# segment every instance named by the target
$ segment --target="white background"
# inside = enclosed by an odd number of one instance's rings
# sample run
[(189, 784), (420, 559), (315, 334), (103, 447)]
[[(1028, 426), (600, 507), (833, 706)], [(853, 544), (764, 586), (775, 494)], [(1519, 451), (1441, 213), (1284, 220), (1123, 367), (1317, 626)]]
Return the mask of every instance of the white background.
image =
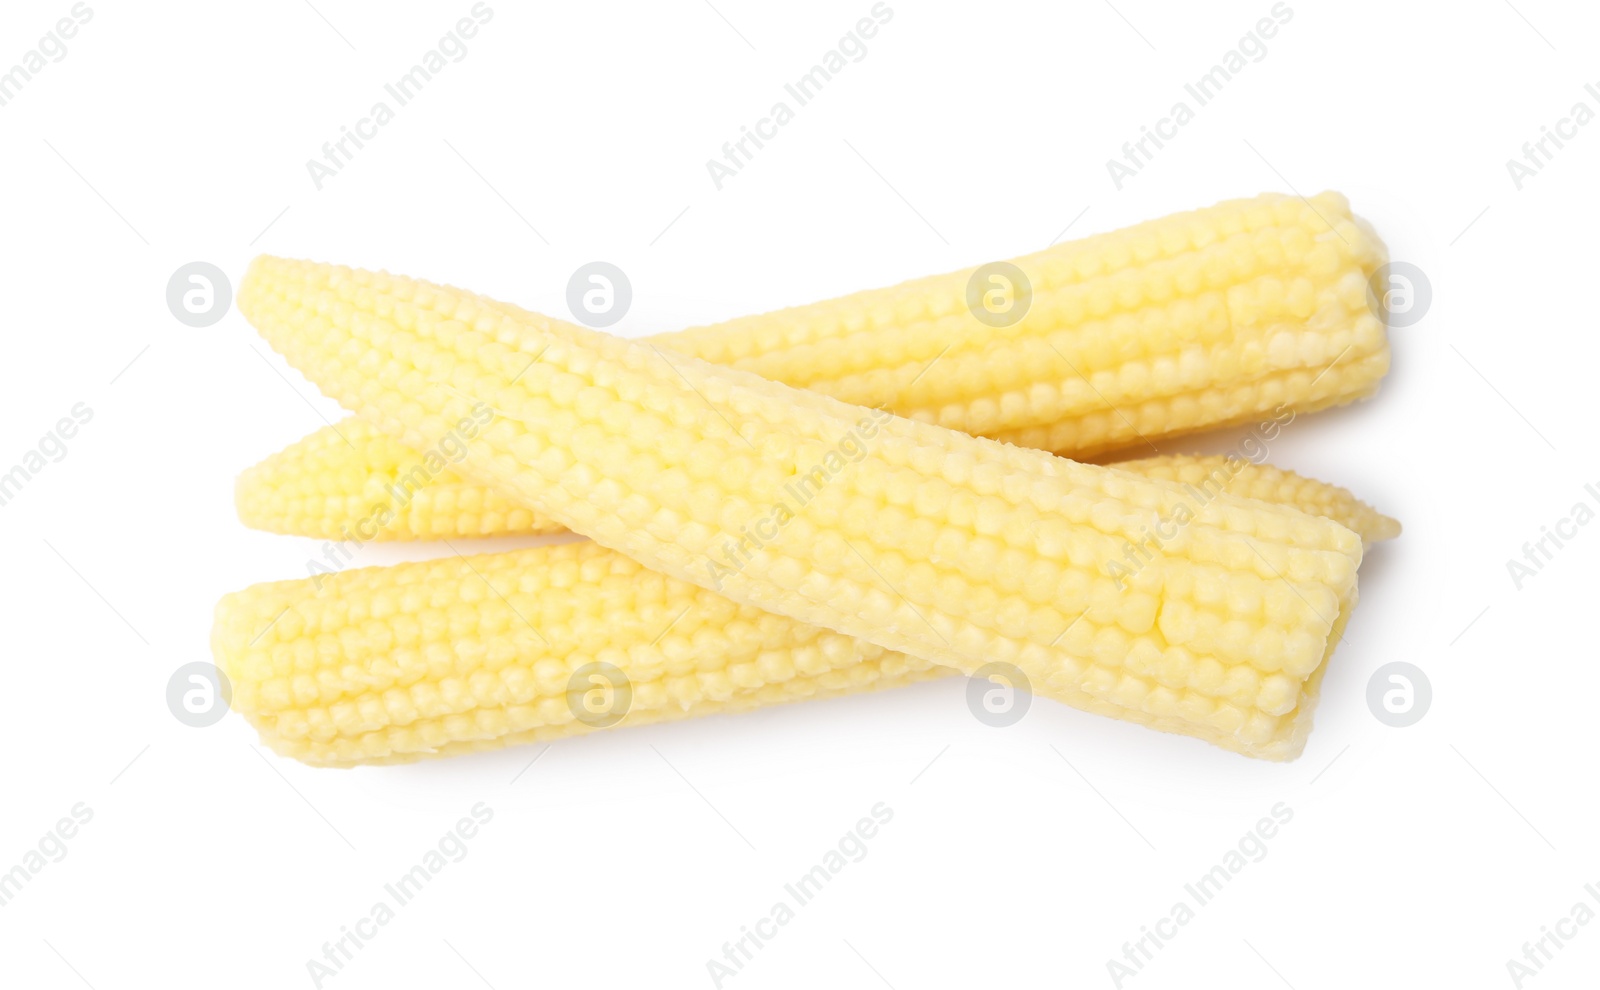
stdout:
[[(0, 871), (14, 865), (78, 801), (95, 817), (0, 915), (0, 984), (22, 987), (308, 987), (313, 959), (478, 801), (494, 821), (326, 987), (714, 986), (705, 967), (878, 801), (895, 818), (727, 987), (1113, 986), (1106, 967), (1279, 801), (1295, 815), (1254, 863), (1125, 986), (1163, 987), (1513, 986), (1505, 964), (1600, 882), (1593, 764), (1597, 526), (1588, 527), (1519, 592), (1505, 566), (1600, 481), (1593, 441), (1598, 124), (1589, 125), (1519, 192), (1504, 165), (1600, 82), (1599, 14), (1578, 2), (1291, 0), (1294, 20), (1120, 192), (1104, 166), (1270, 11), (1269, 0), (891, 3), (894, 20), (720, 192), (704, 165), (870, 11), (868, 0), (526, 4), (492, 0), (493, 22), (321, 192), (304, 167), (469, 10), (470, 2), (92, 3), (93, 21), (0, 112), (0, 275), (5, 308), (0, 470), (18, 462), (77, 401), (95, 418), (0, 514), (6, 565)], [(193, 730), (169, 714), (163, 692), (179, 665), (205, 660), (215, 599), (257, 581), (300, 576), (315, 543), (245, 530), (232, 516), (236, 472), (340, 413), (270, 352), (235, 312), (206, 330), (182, 326), (165, 308), (165, 283), (179, 264), (205, 259), (237, 278), (258, 251), (388, 269), (457, 284), (564, 316), (567, 276), (601, 258), (632, 276), (628, 334), (662, 331), (976, 264), (1233, 196), (1337, 187), (1433, 285), (1433, 307), (1418, 325), (1393, 331), (1394, 371), (1375, 401), (1296, 421), (1273, 446), (1274, 462), (1345, 485), (1405, 523), (1404, 537), (1369, 554), (1348, 639), (1334, 658), (1309, 748), (1297, 763), (1272, 765), (1037, 700), (1019, 725), (990, 729), (969, 713), (961, 682), (563, 741), (523, 772), (538, 748), (391, 769), (311, 770), (262, 752), (241, 718)], [(1364, 701), (1372, 671), (1400, 659), (1428, 672), (1434, 706), (1413, 728), (1382, 726)], [(0, 69), (22, 56), (72, 6), (65, 0), (10, 0), (0, 12)], [(1590, 924), (1526, 986), (1587, 987), (1600, 969), (1600, 924)], [(363, 549), (364, 565), (449, 552), (421, 545)], [(1166, 445), (1173, 452), (1229, 446), (1225, 437)]]

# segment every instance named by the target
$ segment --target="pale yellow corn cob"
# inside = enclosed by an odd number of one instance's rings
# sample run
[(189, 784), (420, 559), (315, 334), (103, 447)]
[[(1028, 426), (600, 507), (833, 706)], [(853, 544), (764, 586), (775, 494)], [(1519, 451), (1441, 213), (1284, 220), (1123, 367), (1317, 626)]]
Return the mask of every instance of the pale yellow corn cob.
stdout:
[(232, 708), (246, 716), (276, 751), (312, 764), (335, 766), (403, 761), (580, 734), (598, 727), (578, 717), (585, 700), (568, 697), (573, 675), (591, 663), (611, 664), (626, 679), (629, 701), (611, 700), (625, 726), (896, 686), (952, 672), (931, 663), (734, 602), (707, 590), (648, 571), (629, 557), (583, 542), (518, 551), (346, 571), (323, 579), (268, 583), (227, 596), (218, 604), (213, 639), (215, 661), (232, 682)]
[(475, 484), (451, 470), (448, 455), (429, 459), (356, 417), (322, 428), (241, 473), (234, 490), (238, 516), (245, 525), (270, 532), (360, 543), (379, 541), (560, 533), (565, 528), (483, 485)]
[[(239, 516), (247, 525), (268, 531), (345, 542), (562, 533), (563, 528), (492, 489), (451, 471), (446, 460), (427, 461), (422, 455), (355, 416), (335, 427), (323, 427), (243, 473), (235, 489)], [(1333, 520), (1357, 532), (1367, 544), (1399, 535), (1399, 523), (1378, 513), (1345, 490), (1240, 458), (1170, 455), (1112, 463), (1114, 467), (1147, 477), (1193, 485), (1200, 493), (1222, 490), (1236, 496), (1273, 502)]]
[(564, 527), (484, 485), (476, 485), (452, 470), (450, 456), (427, 457), (355, 416), (333, 427), (324, 427), (279, 451), (240, 475), (233, 491), (240, 521), (257, 530), (345, 542), (397, 541), (449, 537), (563, 533)]
[(720, 591), (736, 601), (970, 673), (991, 662), (1011, 663), (1027, 676), (1037, 694), (1265, 757), (1290, 758), (1302, 747), (1317, 679), (1354, 602), (1360, 538), (1338, 524), (1281, 507), (1220, 495), (1196, 506), (1183, 488), (878, 413), (736, 371), (530, 314), (515, 315), (468, 293), (387, 275), (260, 257), (240, 285), (239, 308), (275, 347), (327, 392), (399, 440), (424, 451), (452, 434), (472, 434), (458, 470), (661, 573)]
[[(957, 671), (735, 603), (703, 589), (653, 573), (621, 554), (584, 542), (522, 551), (355, 570), (324, 579), (268, 583), (228, 596), (219, 604), (213, 640), (216, 661), (233, 685), (232, 704), (276, 751), (314, 765), (341, 766), (398, 762), (552, 739), (593, 731), (566, 694), (574, 674), (588, 663), (609, 662), (624, 676), (631, 695), (615, 725), (626, 726), (896, 686)], [(1399, 526), (1338, 489), (1266, 467), (1214, 458), (1157, 458), (1131, 466), (1195, 486), (1219, 486), (1343, 520), (1372, 540), (1391, 536)]]
[[(1284, 406), (1303, 413), (1370, 395), (1387, 369), (1390, 356), (1382, 323), (1367, 309), (1367, 279), (1387, 259), (1383, 246), (1335, 192), (1305, 200), (1273, 194), (1214, 206), (1063, 244), (1013, 261), (1031, 284), (1023, 319), (999, 329), (981, 324), (966, 308), (971, 269), (650, 339), (665, 348), (907, 417), (1083, 459), (1111, 450), (1257, 418)], [(369, 469), (402, 470), (419, 488), (432, 473), (424, 459), (351, 420), (289, 457), (315, 456), (327, 477), (303, 479), (307, 490), (283, 493), (288, 500), (323, 500), (320, 508), (297, 509), (281, 501), (259, 472), (242, 480), (238, 507), (248, 525), (298, 533), (299, 511), (334, 519), (349, 511), (363, 512), (377, 492), (342, 487), (342, 478), (368, 475)], [(470, 491), (443, 491), (407, 498), (399, 526), (434, 536), (498, 530), (498, 515), (477, 507)], [(554, 524), (517, 516), (515, 528), (547, 532)], [(482, 302), (521, 319), (531, 315), (511, 305)], [(318, 536), (347, 539), (335, 525)]]
[(816, 304), (656, 337), (662, 347), (861, 405), (886, 408), (908, 418), (1080, 459), (1166, 437), (1247, 422), (1286, 406), (1302, 414), (1371, 395), (1390, 365), (1385, 327), (1369, 305), (1369, 278), (1388, 260), (1385, 246), (1336, 191), (1306, 199), (1272, 193), (1163, 218), (1011, 260), (1031, 285), (1031, 303), (1019, 323), (998, 329), (978, 323), (967, 307), (971, 268)]

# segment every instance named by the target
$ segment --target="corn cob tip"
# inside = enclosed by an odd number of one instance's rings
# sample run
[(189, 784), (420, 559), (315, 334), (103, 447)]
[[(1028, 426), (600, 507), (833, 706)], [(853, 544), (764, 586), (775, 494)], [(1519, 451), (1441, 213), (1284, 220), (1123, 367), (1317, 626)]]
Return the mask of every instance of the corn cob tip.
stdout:
[(1265, 463), (1255, 463), (1236, 455), (1184, 455), (1179, 454), (1110, 462), (1105, 466), (1183, 485), (1193, 500), (1207, 500), (1222, 494), (1292, 507), (1305, 513), (1330, 519), (1357, 534), (1365, 546), (1397, 537), (1401, 531), (1400, 521), (1383, 514), (1344, 488)]
[(1380, 542), (1398, 538), (1402, 534), (1403, 528), (1401, 522), (1395, 518), (1380, 513), (1375, 515), (1371, 523), (1367, 542)]

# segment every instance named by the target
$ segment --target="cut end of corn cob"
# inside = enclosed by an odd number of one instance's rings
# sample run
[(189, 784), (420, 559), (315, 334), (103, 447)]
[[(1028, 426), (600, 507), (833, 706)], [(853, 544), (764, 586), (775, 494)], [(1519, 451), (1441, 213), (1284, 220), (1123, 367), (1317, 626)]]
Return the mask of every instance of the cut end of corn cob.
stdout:
[[(328, 393), (398, 440), (424, 451), (483, 406), (494, 410), (458, 465), (463, 474), (679, 581), (718, 590), (735, 602), (969, 673), (991, 662), (1009, 663), (1026, 673), (1036, 694), (1266, 758), (1289, 758), (1302, 745), (1316, 678), (1354, 601), (1361, 538), (1338, 524), (1278, 506), (1221, 495), (1197, 505), (1180, 485), (1070, 461), (867, 410), (736, 371), (507, 308), (459, 290), (347, 268), (262, 258), (240, 284), (239, 308), (277, 349)], [(1339, 249), (1325, 244), (1328, 263), (1337, 266)]]

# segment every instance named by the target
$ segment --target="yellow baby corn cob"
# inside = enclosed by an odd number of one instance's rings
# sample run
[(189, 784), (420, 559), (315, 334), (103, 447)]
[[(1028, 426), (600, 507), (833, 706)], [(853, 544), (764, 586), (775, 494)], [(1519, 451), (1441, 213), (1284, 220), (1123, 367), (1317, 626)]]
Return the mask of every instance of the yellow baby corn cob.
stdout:
[[(1373, 393), (1390, 362), (1384, 326), (1367, 308), (1367, 279), (1387, 259), (1383, 246), (1336, 192), (1309, 199), (1271, 194), (1227, 203), (1052, 247), (1011, 262), (1028, 281), (1005, 296), (1023, 316), (1011, 325), (988, 327), (968, 310), (988, 290), (1006, 287), (971, 269), (650, 339), (664, 348), (917, 420), (1083, 459), (1114, 449), (1257, 418), (1284, 406), (1302, 414)], [(328, 433), (340, 446), (315, 452), (334, 475), (385, 465), (424, 477), (423, 458), (349, 421)], [(283, 524), (280, 508), (247, 477), (239, 506), (249, 524), (274, 529)], [(449, 493), (421, 497), (406, 508), (411, 520), (442, 536), (450, 524), (432, 515)], [(488, 528), (470, 503), (453, 510)], [(485, 300), (483, 304), (524, 319), (523, 310)], [(324, 479), (323, 496), (354, 494)]]
[[(216, 661), (233, 684), (232, 704), (276, 751), (314, 765), (339, 766), (399, 762), (564, 737), (615, 724), (625, 726), (898, 686), (956, 671), (735, 603), (703, 589), (653, 573), (620, 554), (586, 542), (512, 552), (355, 570), (322, 579), (266, 583), (228, 596), (219, 604), (213, 640)], [(1372, 541), (1397, 533), (1399, 525), (1340, 490), (1286, 472), (1218, 458), (1173, 457), (1128, 465), (1194, 486), (1214, 485), (1338, 519)], [(589, 663), (609, 663), (625, 678), (626, 702), (608, 701), (620, 718), (580, 719), (585, 700), (568, 695), (573, 675)]]
[(1360, 537), (1331, 521), (1227, 495), (1197, 501), (1182, 486), (1070, 461), (853, 406), (736, 371), (494, 304), (464, 292), (382, 274), (262, 257), (239, 287), (239, 309), (321, 389), (418, 451), (467, 434), (461, 472), (666, 575), (720, 591), (733, 600), (970, 673), (994, 661), (1019, 667), (1039, 694), (1258, 756), (1290, 758), (1303, 746), (1310, 698), (1355, 598)]
[[(431, 461), (356, 417), (334, 427), (323, 427), (242, 473), (235, 490), (239, 514), (246, 525), (273, 532), (344, 542), (552, 534), (564, 529), (494, 490), (451, 471), (444, 460)], [(1398, 536), (1398, 523), (1372, 510), (1346, 490), (1242, 459), (1172, 455), (1112, 463), (1114, 467), (1149, 477), (1286, 505), (1334, 520), (1357, 532), (1368, 543)]]
[[(322, 579), (265, 583), (225, 597), (218, 605), (212, 643), (217, 664), (233, 683), (231, 707), (246, 716), (276, 752), (319, 766), (395, 762), (580, 734), (613, 724), (632, 725), (905, 684), (951, 672), (917, 659), (732, 601), (705, 589), (654, 573), (619, 553), (585, 542), (345, 572)], [(624, 678), (607, 696), (604, 683), (578, 673), (590, 664), (608, 664)], [(572, 696), (575, 674), (584, 697)]]
[[(1350, 213), (1344, 198), (1328, 193), (1309, 201), (1268, 194), (1061, 245), (1015, 262), (1032, 284), (1025, 318), (1011, 327), (991, 328), (964, 314), (971, 270), (655, 338), (663, 347), (913, 418), (1084, 458), (1110, 449), (1253, 418), (1284, 406), (1303, 412), (1370, 394), (1388, 366), (1388, 349), (1381, 324), (1365, 307), (1366, 278), (1385, 257), (1382, 246)], [(356, 418), (308, 437), (245, 473), (237, 489), (238, 510), (245, 524), (272, 531), (345, 540), (556, 532), (562, 528), (449, 472), (449, 451), (415, 452)], [(507, 313), (528, 317), (520, 308), (484, 301)]]
[(289, 535), (358, 542), (560, 533), (565, 528), (489, 488), (472, 482), (451, 470), (448, 456), (426, 457), (355, 416), (334, 426), (325, 426), (241, 473), (234, 491), (239, 520), (252, 528)]
[(1285, 406), (1304, 413), (1369, 396), (1389, 367), (1386, 328), (1369, 306), (1369, 278), (1389, 258), (1382, 243), (1339, 193), (1325, 192), (1310, 199), (1268, 193), (1065, 243), (1012, 261), (1031, 289), (1023, 319), (1010, 326), (979, 325), (970, 306), (990, 287), (1004, 287), (983, 268), (931, 277), (829, 301), (654, 338), (663, 347), (861, 405), (885, 408), (907, 418), (1082, 459), (1149, 441), (1252, 420)]

